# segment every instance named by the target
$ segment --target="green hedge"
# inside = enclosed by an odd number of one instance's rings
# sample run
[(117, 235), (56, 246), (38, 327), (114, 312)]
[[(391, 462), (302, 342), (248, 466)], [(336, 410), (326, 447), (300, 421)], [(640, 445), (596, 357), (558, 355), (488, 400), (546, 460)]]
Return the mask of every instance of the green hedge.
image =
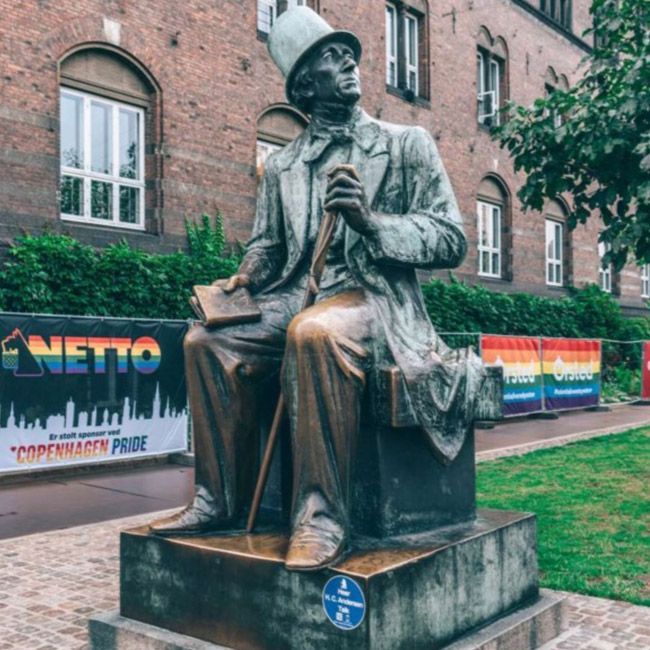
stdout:
[(495, 293), (479, 285), (473, 286), (452, 279), (449, 284), (439, 280), (432, 280), (422, 286), (427, 308), (433, 323), (442, 332), (479, 332), (495, 334), (565, 337), (588, 337), (627, 340), (650, 339), (650, 319), (645, 317), (629, 318), (624, 317), (618, 304), (611, 295), (602, 291), (595, 285), (589, 285), (582, 289), (573, 289), (570, 296), (556, 299), (523, 293)]
[(168, 254), (154, 254), (135, 249), (123, 242), (98, 250), (65, 235), (49, 233), (36, 236), (26, 235), (17, 239), (6, 258), (0, 265), (0, 310), (14, 312), (182, 319), (192, 316), (187, 300), (193, 284), (209, 284), (216, 279), (230, 276), (238, 267), (240, 256), (234, 253), (226, 254), (222, 220), (219, 215), (213, 220), (204, 215), (198, 224), (186, 222), (188, 251)]
[[(135, 249), (123, 242), (99, 250), (61, 234), (26, 235), (17, 239), (0, 265), (0, 309), (4, 311), (159, 318), (184, 318), (192, 316), (187, 301), (192, 285), (212, 282), (216, 278), (227, 277), (236, 271), (241, 255), (227, 252), (221, 216), (212, 219), (204, 215), (198, 223), (186, 222), (188, 251), (168, 254), (154, 254)], [(451, 283), (433, 279), (423, 285), (424, 298), (433, 323), (440, 331), (578, 337), (594, 337), (627, 340), (650, 339), (650, 318), (624, 318), (616, 300), (593, 285), (572, 292), (572, 296), (554, 299), (521, 293), (498, 293), (456, 281), (452, 276)]]

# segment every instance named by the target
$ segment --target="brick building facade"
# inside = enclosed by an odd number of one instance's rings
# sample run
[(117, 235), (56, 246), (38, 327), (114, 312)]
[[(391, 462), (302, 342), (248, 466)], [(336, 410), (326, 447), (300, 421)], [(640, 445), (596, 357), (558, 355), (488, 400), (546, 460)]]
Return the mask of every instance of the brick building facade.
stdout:
[[(0, 240), (5, 244), (23, 230), (38, 232), (47, 227), (69, 233), (85, 242), (102, 245), (124, 238), (148, 250), (171, 250), (184, 245), (184, 218), (221, 211), (229, 238), (245, 241), (250, 231), (254, 210), (258, 167), (266, 151), (282, 145), (304, 127), (304, 118), (286, 106), (281, 78), (266, 52), (265, 31), (284, 4), (303, 4), (305, 0), (188, 0), (181, 4), (167, 0), (58, 0), (0, 1), (0, 63)], [(365, 110), (375, 118), (424, 126), (435, 138), (465, 216), (470, 251), (457, 276), (502, 291), (522, 290), (561, 296), (568, 286), (600, 281), (597, 219), (569, 234), (565, 224), (567, 205), (549, 204), (544, 214), (522, 213), (516, 194), (519, 182), (507, 155), (490, 139), (489, 126), (497, 118), (494, 109), (509, 99), (526, 105), (554, 88), (569, 85), (580, 75), (579, 64), (590, 44), (579, 36), (589, 26), (588, 0), (438, 0), (308, 0), (334, 26), (350, 29), (360, 36), (364, 49), (361, 67)], [(622, 305), (631, 310), (644, 308), (642, 293), (650, 293), (650, 278), (630, 264), (619, 276), (608, 278)]]

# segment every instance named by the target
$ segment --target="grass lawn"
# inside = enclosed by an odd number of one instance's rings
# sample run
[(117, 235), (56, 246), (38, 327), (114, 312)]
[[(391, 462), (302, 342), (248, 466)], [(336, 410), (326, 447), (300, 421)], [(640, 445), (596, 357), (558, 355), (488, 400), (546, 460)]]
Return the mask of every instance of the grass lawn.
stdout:
[(479, 506), (537, 513), (538, 543), (541, 584), (546, 587), (650, 605), (650, 429), (639, 429), (628, 432), (500, 460), (478, 464), (477, 482)]

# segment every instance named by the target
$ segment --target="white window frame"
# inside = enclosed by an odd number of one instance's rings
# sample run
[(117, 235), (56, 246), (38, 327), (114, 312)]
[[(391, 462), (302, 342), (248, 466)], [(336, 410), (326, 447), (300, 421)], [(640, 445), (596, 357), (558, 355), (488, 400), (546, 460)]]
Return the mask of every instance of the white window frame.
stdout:
[[(397, 10), (395, 6), (391, 4), (386, 4), (385, 13), (385, 26), (386, 32), (385, 36), (386, 54), (386, 84), (393, 87), (397, 87), (398, 83), (398, 78), (397, 25)], [(394, 74), (391, 77), (391, 68)]]
[(645, 264), (641, 266), (641, 296), (644, 298), (650, 298), (650, 264)]
[[(406, 13), (404, 17), (404, 41), (406, 72), (406, 88), (412, 91), (416, 97), (419, 95), (419, 51), (418, 28), (419, 25), (417, 17), (412, 14)], [(414, 86), (410, 85), (411, 75), (414, 75)], [(411, 39), (411, 27), (413, 34)]]
[[(277, 0), (257, 0), (257, 31), (268, 34), (270, 31), (277, 18)], [(269, 14), (264, 13), (265, 9)]]
[[(493, 124), (490, 126), (498, 126), (500, 123), (500, 95), (501, 73), (500, 62), (494, 57), (479, 50), (477, 53), (477, 101), (478, 107), (477, 111), (479, 124), (484, 124), (488, 118), (493, 118)], [(483, 112), (487, 102), (489, 101), (490, 111)], [(488, 66), (489, 74), (486, 75), (486, 65)], [(489, 81), (486, 88), (486, 76)]]
[[(144, 131), (145, 111), (140, 107), (62, 86), (60, 90), (61, 99), (65, 95), (81, 98), (83, 102), (83, 165), (81, 169), (64, 165), (61, 156), (60, 175), (83, 179), (83, 216), (60, 213), (61, 220), (99, 225), (117, 228), (143, 231), (145, 227), (145, 192)], [(112, 142), (111, 161), (112, 173), (108, 174), (92, 171), (91, 130), (91, 102), (110, 106), (112, 115), (111, 134)], [(130, 179), (119, 176), (119, 112), (120, 108), (138, 114), (138, 131), (139, 143), (137, 179)], [(91, 217), (91, 184), (93, 180), (112, 184), (112, 219), (108, 220)], [(139, 203), (137, 211), (138, 221), (134, 224), (119, 221), (119, 186), (133, 187), (139, 189)], [(62, 122), (64, 116), (60, 115)]]
[(545, 256), (546, 284), (550, 286), (563, 286), (563, 276), (564, 234), (563, 222), (548, 218), (545, 221)]
[(611, 293), (612, 291), (612, 270), (611, 263), (604, 267), (603, 268), (602, 259), (608, 250), (608, 246), (603, 242), (598, 242), (598, 249), (600, 263), (599, 266), (599, 277), (600, 287), (604, 292)]
[(268, 157), (273, 153), (283, 148), (285, 145), (258, 138), (256, 142), (256, 168), (259, 180), (263, 176), (259, 172), (260, 167), (263, 168)]
[[(262, 33), (268, 34), (278, 18), (278, 0), (257, 0), (257, 30)], [(287, 0), (287, 10), (300, 6), (306, 6), (306, 0)], [(268, 20), (266, 15), (263, 13), (263, 9), (268, 9)]]
[[(501, 238), (503, 211), (502, 206), (478, 199), (477, 203), (478, 265), (478, 275), (483, 277), (502, 278), (502, 251)], [(483, 260), (487, 256), (487, 269)], [(495, 259), (497, 271), (493, 271)], [(495, 219), (497, 222), (495, 227)]]

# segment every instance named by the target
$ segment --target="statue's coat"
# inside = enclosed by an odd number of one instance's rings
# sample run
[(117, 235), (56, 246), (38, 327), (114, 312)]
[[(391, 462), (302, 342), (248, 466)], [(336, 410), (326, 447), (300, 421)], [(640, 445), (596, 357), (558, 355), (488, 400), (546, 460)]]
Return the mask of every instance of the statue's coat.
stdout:
[[(376, 226), (370, 235), (361, 235), (348, 227), (346, 231), (346, 259), (349, 269), (375, 306), (382, 323), (392, 359), (377, 359), (377, 366), (395, 363), (403, 373), (413, 409), (437, 456), (442, 462), (451, 462), (459, 452), (473, 417), (474, 404), (483, 380), (481, 360), (470, 350), (452, 351), (440, 339), (429, 320), (416, 276), (416, 269), (444, 269), (457, 267), (465, 257), (467, 246), (460, 213), (448, 178), (434, 142), (423, 128), (381, 123), (362, 112), (354, 127), (351, 161), (361, 177)], [(310, 127), (287, 147), (269, 157), (259, 192), (254, 230), (240, 272), (250, 274), (254, 292), (271, 292), (291, 279), (307, 253), (308, 220), (321, 217), (309, 214), (310, 162), (317, 159), (326, 145), (322, 139), (312, 137)]]

